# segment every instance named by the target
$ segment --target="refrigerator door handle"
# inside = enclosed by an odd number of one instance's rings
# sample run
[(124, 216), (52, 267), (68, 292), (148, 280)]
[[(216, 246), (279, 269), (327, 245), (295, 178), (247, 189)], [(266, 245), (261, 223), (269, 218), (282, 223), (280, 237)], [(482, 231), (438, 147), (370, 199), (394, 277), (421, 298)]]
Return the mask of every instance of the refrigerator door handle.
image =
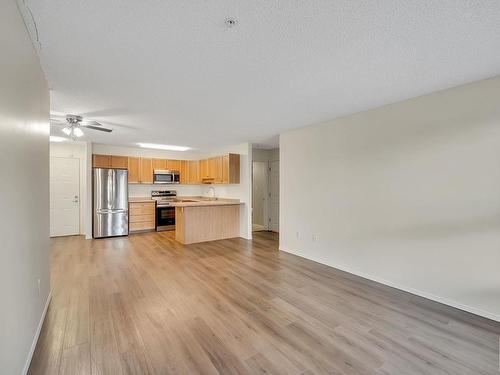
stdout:
[(99, 209), (95, 212), (98, 214), (106, 214), (123, 213), (128, 213), (128, 210), (124, 209)]

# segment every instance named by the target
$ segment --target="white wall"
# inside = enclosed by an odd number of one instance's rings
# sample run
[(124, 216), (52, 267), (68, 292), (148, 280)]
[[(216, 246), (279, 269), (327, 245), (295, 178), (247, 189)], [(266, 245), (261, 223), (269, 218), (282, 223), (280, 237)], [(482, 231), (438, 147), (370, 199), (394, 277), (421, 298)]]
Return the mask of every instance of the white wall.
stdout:
[(433, 94), (283, 134), (280, 138), (281, 197), (280, 224), (280, 249), (458, 307), (500, 321), (500, 114), (498, 99), (500, 95), (500, 76), (492, 79)]
[(86, 198), (87, 174), (87, 156), (86, 143), (82, 142), (66, 142), (56, 143), (52, 142), (50, 145), (50, 157), (59, 157), (74, 158), (79, 160), (80, 172), (80, 182), (79, 180), (80, 188), (80, 234), (85, 234), (86, 230), (85, 225), (86, 220), (85, 219)]
[[(15, 0), (6, 0), (2, 2), (0, 16), (0, 157), (2, 161), (0, 187), (0, 292), (0, 373), (5, 374), (20, 374), (24, 372), (31, 354), (49, 294), (49, 104), (49, 93), (47, 83), (17, 7)], [(40, 279), (40, 291), (37, 285)]]

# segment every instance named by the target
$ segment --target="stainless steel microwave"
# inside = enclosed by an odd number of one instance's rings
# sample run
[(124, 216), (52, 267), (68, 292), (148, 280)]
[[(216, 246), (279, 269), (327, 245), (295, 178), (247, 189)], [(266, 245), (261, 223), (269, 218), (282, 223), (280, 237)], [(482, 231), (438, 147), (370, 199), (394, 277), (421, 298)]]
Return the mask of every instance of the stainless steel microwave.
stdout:
[(180, 183), (180, 175), (178, 171), (168, 170), (154, 170), (153, 173), (153, 183), (156, 184), (176, 184)]

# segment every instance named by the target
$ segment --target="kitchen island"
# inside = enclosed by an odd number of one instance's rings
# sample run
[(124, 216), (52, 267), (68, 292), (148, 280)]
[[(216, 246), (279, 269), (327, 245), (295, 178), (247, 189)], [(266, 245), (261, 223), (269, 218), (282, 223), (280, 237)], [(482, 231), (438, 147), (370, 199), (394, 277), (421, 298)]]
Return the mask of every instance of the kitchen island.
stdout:
[(176, 240), (184, 244), (189, 244), (230, 238), (239, 237), (240, 233), (240, 201), (232, 199), (194, 197), (179, 197), (170, 205), (175, 206), (175, 217), (176, 221), (175, 228), (175, 236)]

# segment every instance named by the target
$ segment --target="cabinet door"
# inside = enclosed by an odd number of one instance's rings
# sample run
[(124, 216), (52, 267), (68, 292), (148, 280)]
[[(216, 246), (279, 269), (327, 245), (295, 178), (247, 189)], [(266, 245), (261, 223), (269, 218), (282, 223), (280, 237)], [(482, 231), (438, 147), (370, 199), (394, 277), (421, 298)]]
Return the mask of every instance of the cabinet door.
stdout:
[(201, 160), (199, 161), (200, 177), (203, 181), (203, 179), (207, 179), (209, 178), (209, 174), (208, 161), (206, 158), (205, 160)]
[(208, 161), (208, 179), (213, 180), (215, 180), (216, 176), (216, 172), (217, 158), (210, 158)]
[(179, 160), (166, 160), (166, 169), (176, 171), (180, 171), (181, 165), (181, 161)]
[(240, 154), (226, 154), (223, 158), (223, 179), (224, 183), (235, 184), (240, 183)]
[(131, 183), (137, 183), (141, 182), (140, 179), (140, 158), (138, 157), (128, 157), (128, 182)]
[(128, 167), (128, 158), (125, 156), (116, 156), (112, 155), (111, 158), (111, 167), (114, 168), (120, 168), (127, 169)]
[(155, 170), (163, 170), (167, 169), (166, 166), (166, 160), (164, 159), (152, 159), (152, 169)]
[(100, 155), (94, 154), (93, 157), (93, 164), (92, 162), (93, 167), (102, 168), (110, 168), (111, 166), (111, 156), (109, 155)]
[(183, 160), (179, 161), (180, 166), (179, 170), (180, 176), (180, 183), (182, 184), (186, 184), (188, 183), (189, 175), (189, 165), (187, 160)]
[(148, 158), (141, 158), (140, 161), (140, 179), (141, 183), (153, 183), (153, 176), (152, 159)]
[(188, 183), (191, 184), (199, 184), (200, 182), (200, 162), (196, 160), (191, 160), (193, 161), (188, 161), (188, 166), (189, 172)]
[(222, 183), (224, 184), (228, 184), (229, 182), (229, 155), (227, 154), (222, 157)]
[(223, 156), (220, 156), (215, 158), (215, 176), (214, 183), (219, 183), (217, 184), (223, 183)]

